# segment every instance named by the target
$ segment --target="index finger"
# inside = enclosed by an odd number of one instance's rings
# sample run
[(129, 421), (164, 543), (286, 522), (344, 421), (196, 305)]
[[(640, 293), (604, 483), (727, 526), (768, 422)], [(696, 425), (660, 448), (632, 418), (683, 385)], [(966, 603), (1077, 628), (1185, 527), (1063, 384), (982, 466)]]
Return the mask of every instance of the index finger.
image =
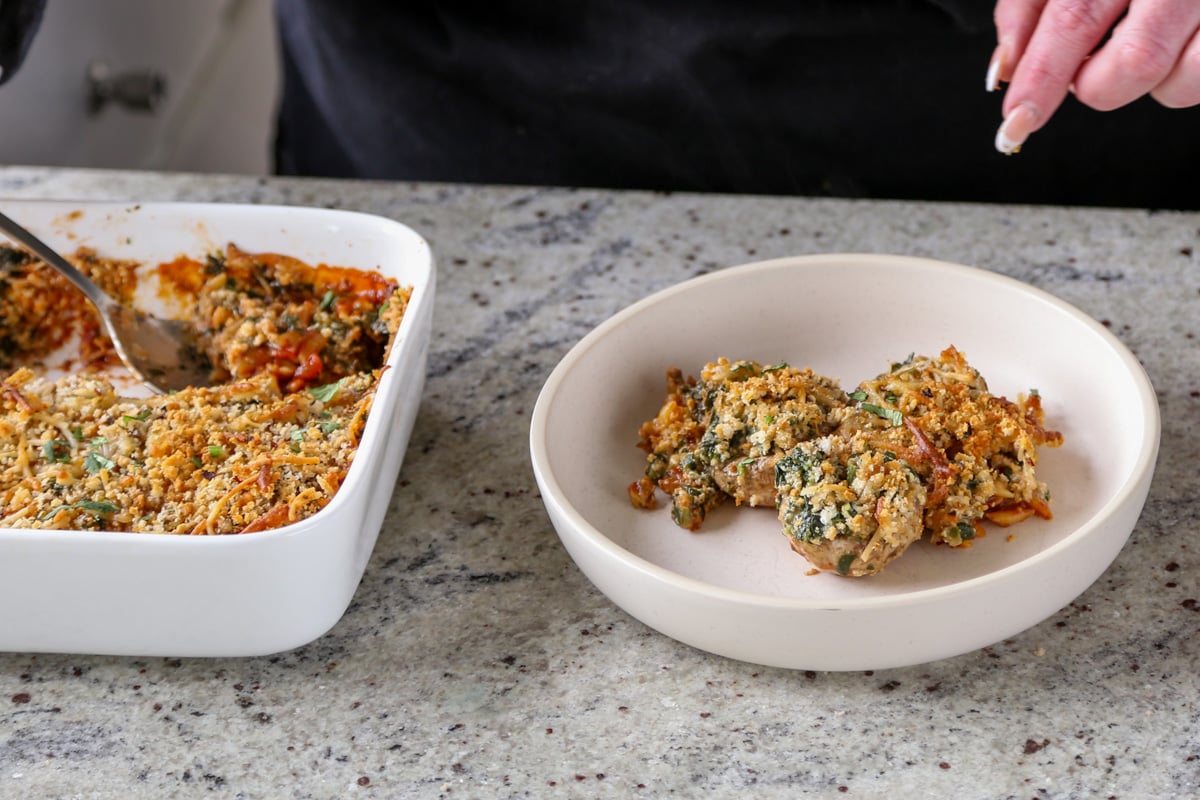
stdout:
[(997, 36), (997, 46), (989, 67), (987, 86), (990, 92), (998, 88), (1000, 82), (1007, 82), (1011, 80), (1015, 65), (1026, 48), (1046, 4), (1047, 0), (997, 0), (993, 15)]
[(997, 137), (997, 147), (1007, 152), (1014, 152), (1028, 135), (1041, 128), (1064, 100), (1080, 67), (1129, 4), (1129, 0), (1048, 0), (1023, 51), (1018, 54), (1013, 74), (1002, 105), (1005, 121)]

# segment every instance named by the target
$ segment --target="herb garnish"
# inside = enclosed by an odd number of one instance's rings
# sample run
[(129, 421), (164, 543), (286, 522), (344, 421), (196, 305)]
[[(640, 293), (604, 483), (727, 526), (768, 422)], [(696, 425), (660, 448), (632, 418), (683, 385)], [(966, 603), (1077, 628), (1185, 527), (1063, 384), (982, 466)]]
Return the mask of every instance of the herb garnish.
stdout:
[(108, 443), (109, 440), (105, 437), (93, 437), (89, 442), (89, 451), (85, 458), (83, 466), (88, 473), (93, 473), (103, 470), (111, 470), (116, 466), (115, 462), (103, 454), (98, 448)]
[(84, 462), (84, 469), (90, 473), (94, 473), (103, 470), (111, 470), (116, 466), (115, 462), (97, 451), (91, 451), (86, 456)]
[(69, 443), (62, 440), (55, 439), (46, 441), (43, 445), (43, 450), (46, 460), (51, 463), (62, 463), (70, 461), (70, 447)]
[(80, 510), (88, 511), (98, 515), (104, 516), (112, 514), (120, 510), (119, 506), (111, 502), (101, 501), (84, 500), (77, 503), (64, 505), (53, 508), (43, 513), (39, 518), (42, 521), (51, 519), (61, 511)]
[(317, 400), (324, 403), (329, 402), (336, 394), (341, 387), (345, 379), (343, 378), (333, 383), (309, 389), (310, 394)]
[(860, 406), (861, 409), (887, 420), (891, 422), (894, 427), (902, 425), (904, 420), (903, 413), (896, 409), (880, 406), (875, 404), (862, 402)]

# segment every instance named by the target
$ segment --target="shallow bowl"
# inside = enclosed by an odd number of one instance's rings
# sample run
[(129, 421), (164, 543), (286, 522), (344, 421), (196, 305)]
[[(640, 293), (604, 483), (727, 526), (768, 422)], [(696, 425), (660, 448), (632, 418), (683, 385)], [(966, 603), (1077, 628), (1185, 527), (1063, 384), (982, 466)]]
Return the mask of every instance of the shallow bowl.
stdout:
[[(788, 258), (735, 267), (684, 282), (639, 301), (599, 326), (568, 352), (544, 385), (532, 415), (530, 443), (533, 468), (551, 521), (565, 547), (586, 576), (617, 605), (652, 628), (702, 650), (763, 665), (820, 670), (876, 669), (927, 662), (985, 647), (1037, 624), (1085, 591), (1118, 555), (1141, 513), (1155, 465), (1161, 427), (1154, 390), (1138, 360), (1105, 327), (1045, 291), (982, 269), (911, 257), (856, 253)], [(951, 549), (918, 542), (877, 576), (856, 579), (813, 573), (809, 563), (791, 551), (772, 510), (720, 506), (696, 534), (673, 525), (664, 496), (654, 512), (632, 507), (625, 488), (644, 471), (644, 453), (636, 447), (638, 425), (654, 416), (665, 395), (664, 372), (674, 366), (693, 376), (719, 356), (812, 368), (849, 388), (914, 353), (933, 355), (953, 344), (983, 373), (993, 393), (1011, 398), (1035, 388), (1041, 394), (1047, 426), (1065, 434), (1062, 448), (1042, 450), (1039, 473), (1052, 491), (1053, 520), (1033, 519), (1005, 529), (993, 527), (970, 548)]]

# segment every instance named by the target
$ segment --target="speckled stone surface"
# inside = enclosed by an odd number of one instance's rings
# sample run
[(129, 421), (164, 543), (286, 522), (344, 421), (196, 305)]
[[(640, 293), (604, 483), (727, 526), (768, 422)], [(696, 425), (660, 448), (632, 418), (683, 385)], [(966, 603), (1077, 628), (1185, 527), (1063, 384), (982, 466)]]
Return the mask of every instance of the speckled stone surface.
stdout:
[[(220, 660), (0, 653), (0, 798), (80, 798), (588, 797), (1191, 798), (1200, 793), (1200, 545), (1200, 425), (1200, 215), (1138, 211), (1028, 208), (168, 175), (0, 167), (0, 197), (287, 203), (363, 210), (401, 220), (429, 238), (439, 262), (438, 300), (426, 392), (388, 517), (352, 606), (331, 632), (304, 648), (270, 657)], [(1143, 361), (1158, 391), (1164, 420), (1160, 464), (1142, 519), (1116, 562), (1086, 594), (1032, 630), (975, 653), (903, 670), (822, 674), (764, 668), (699, 652), (643, 626), (594, 589), (561, 547), (542, 508), (528, 461), (528, 420), (539, 389), (559, 358), (594, 325), (652, 291), (706, 271), (769, 257), (831, 251), (875, 251), (929, 256), (993, 269), (1045, 288), (1106, 323)]]

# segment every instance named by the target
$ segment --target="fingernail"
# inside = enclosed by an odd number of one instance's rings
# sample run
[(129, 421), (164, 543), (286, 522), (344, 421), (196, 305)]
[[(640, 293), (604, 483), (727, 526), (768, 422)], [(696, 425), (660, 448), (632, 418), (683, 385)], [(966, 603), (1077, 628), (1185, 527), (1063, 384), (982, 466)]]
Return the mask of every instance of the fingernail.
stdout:
[(1015, 107), (1007, 116), (996, 133), (995, 146), (998, 151), (1005, 154), (1014, 154), (1018, 152), (1030, 134), (1035, 130), (1038, 118), (1037, 110), (1031, 103), (1023, 102)]
[(1010, 62), (1009, 54), (1011, 49), (1011, 36), (1005, 36), (1001, 37), (989, 63), (985, 84), (987, 92), (997, 91), (1002, 80), (1006, 80), (1006, 71)]
[(999, 87), (999, 78), (1000, 72), (1003, 62), (1003, 57), (1002, 46), (998, 46), (995, 50), (988, 67), (985, 84), (986, 90), (990, 92), (996, 91)]

